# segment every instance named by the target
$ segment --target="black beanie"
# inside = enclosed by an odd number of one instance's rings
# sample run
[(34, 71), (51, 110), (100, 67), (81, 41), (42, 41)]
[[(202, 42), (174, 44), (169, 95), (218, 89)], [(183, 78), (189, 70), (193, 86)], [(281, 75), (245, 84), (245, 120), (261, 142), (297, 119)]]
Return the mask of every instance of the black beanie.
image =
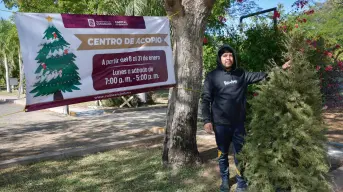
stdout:
[(220, 49), (220, 51), (218, 53), (219, 58), (225, 53), (233, 53), (233, 52), (230, 48), (226, 47), (222, 49)]

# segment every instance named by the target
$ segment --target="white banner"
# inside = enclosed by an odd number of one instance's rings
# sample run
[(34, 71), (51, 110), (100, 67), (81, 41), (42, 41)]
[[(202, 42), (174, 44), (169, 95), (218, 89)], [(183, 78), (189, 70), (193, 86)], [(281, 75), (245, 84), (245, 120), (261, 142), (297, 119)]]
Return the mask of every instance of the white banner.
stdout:
[(93, 100), (98, 100), (132, 94), (175, 85), (175, 77), (171, 46), (169, 22), (167, 17), (108, 16), (96, 15), (81, 15), (38, 13), (18, 13), (15, 20), (18, 31), (26, 79), (26, 111), (30, 111)]

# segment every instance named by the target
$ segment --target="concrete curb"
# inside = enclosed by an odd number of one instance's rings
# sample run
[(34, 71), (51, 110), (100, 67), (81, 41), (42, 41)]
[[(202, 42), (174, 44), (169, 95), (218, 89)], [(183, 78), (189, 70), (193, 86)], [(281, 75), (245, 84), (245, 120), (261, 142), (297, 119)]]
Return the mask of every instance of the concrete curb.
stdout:
[[(111, 109), (107, 108), (92, 108), (81, 110), (76, 110), (78, 109), (73, 110), (73, 108), (69, 108), (69, 115), (72, 116), (77, 117), (81, 116), (98, 115), (116, 113), (128, 112), (137, 111), (141, 111), (157, 109), (167, 108), (168, 104), (159, 104), (159, 105), (143, 107), (131, 108), (117, 108)], [(25, 105), (25, 100), (15, 99), (8, 99), (0, 98), (0, 101), (2, 101), (16, 104), (21, 105)], [(64, 107), (57, 107), (53, 108), (49, 108), (45, 110), (47, 110), (58, 113), (65, 114), (64, 109)]]
[(149, 106), (145, 107), (129, 108), (123, 108), (107, 109), (103, 109), (105, 113), (120, 113), (124, 112), (141, 111), (156, 109), (159, 109), (166, 108), (169, 106), (168, 105), (164, 105)]
[(343, 143), (333, 142), (328, 142), (329, 145), (339, 148), (343, 148)]
[(1, 103), (2, 102), (9, 103), (15, 103), (16, 99), (10, 99), (0, 98)]
[[(91, 108), (88, 110), (83, 111), (79, 111), (71, 109), (69, 111), (69, 115), (72, 116), (76, 117), (85, 116), (90, 116), (106, 114), (120, 113), (138, 111), (142, 111), (158, 109), (167, 108), (167, 105), (158, 105), (154, 106), (141, 107), (133, 108), (117, 108), (113, 109), (99, 108)], [(55, 112), (57, 112), (56, 110)]]
[(332, 184), (334, 192), (342, 192), (343, 190), (343, 178), (342, 180), (343, 174), (343, 166), (329, 173), (330, 177), (331, 175), (332, 180)]
[(17, 158), (12, 159), (3, 161), (0, 162), (0, 169), (6, 168), (18, 165), (23, 165), (37, 162), (47, 160), (55, 160), (64, 159), (70, 157), (81, 157), (86, 155), (115, 149), (136, 144), (139, 144), (151, 141), (156, 141), (160, 140), (165, 136), (163, 135), (154, 135), (144, 138), (136, 139), (124, 141), (120, 141), (103, 144), (101, 144), (96, 146), (81, 148), (76, 148), (64, 150), (63, 151), (43, 153), (43, 154), (29, 156)]
[(14, 104), (23, 105), (27, 104), (26, 103), (26, 101), (24, 100), (17, 99), (13, 101)]
[(89, 116), (101, 115), (104, 114), (104, 110), (98, 109), (99, 110), (94, 110), (82, 111), (80, 112), (69, 110), (69, 115), (74, 117)]

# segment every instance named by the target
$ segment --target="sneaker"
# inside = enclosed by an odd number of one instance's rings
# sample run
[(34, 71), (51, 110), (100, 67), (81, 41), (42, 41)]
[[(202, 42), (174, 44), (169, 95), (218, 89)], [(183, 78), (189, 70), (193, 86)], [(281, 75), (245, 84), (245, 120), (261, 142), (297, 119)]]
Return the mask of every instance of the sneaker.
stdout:
[(228, 184), (227, 185), (223, 184), (221, 184), (220, 187), (220, 192), (229, 192), (230, 188)]
[(227, 180), (223, 180), (221, 185), (220, 186), (220, 192), (229, 192), (230, 188), (229, 186), (229, 182)]
[(247, 192), (247, 188), (236, 188), (235, 192)]

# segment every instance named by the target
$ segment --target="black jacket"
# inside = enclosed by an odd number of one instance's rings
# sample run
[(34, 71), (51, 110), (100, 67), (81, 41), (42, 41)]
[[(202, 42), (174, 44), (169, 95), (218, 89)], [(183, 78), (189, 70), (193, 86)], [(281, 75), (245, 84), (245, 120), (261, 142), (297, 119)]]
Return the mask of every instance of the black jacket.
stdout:
[[(218, 52), (217, 64), (217, 68), (209, 73), (206, 78), (204, 84), (202, 96), (202, 112), (204, 123), (212, 122), (216, 125), (228, 125), (233, 123), (244, 122), (245, 118), (246, 94), (247, 86), (254, 83), (258, 82), (264, 79), (268, 75), (263, 72), (247, 72), (237, 67), (237, 60), (236, 55), (234, 49), (227, 45), (223, 45)], [(224, 67), (221, 62), (221, 58), (220, 57), (223, 51), (224, 50), (228, 50), (233, 53), (234, 60), (234, 64), (231, 71), (226, 71)]]

